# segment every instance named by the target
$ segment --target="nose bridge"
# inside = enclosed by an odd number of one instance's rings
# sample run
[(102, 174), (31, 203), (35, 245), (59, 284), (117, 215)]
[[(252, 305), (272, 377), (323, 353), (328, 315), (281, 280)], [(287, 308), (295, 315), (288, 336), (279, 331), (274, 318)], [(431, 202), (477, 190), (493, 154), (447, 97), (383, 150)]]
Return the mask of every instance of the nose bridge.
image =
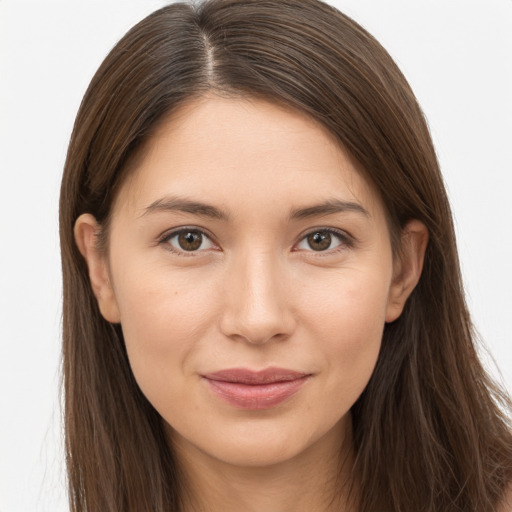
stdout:
[(229, 336), (242, 338), (251, 343), (264, 343), (274, 338), (282, 338), (290, 335), (294, 325), (287, 292), (283, 265), (279, 258), (270, 250), (262, 250), (243, 253), (233, 260), (227, 279), (226, 287), (225, 308), (223, 313), (222, 328), (225, 334)]

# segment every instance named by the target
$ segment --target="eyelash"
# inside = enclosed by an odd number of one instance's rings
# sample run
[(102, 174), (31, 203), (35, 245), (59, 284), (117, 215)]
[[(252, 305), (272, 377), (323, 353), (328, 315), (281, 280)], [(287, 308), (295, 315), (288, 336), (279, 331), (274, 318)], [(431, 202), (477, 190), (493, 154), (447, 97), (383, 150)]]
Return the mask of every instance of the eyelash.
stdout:
[[(352, 248), (355, 244), (353, 238), (345, 232), (331, 228), (315, 228), (307, 232), (300, 237), (299, 242), (294, 245), (294, 247), (306, 240), (310, 236), (319, 233), (334, 236), (340, 243), (334, 248), (321, 251), (315, 251), (314, 249), (304, 250), (310, 252), (318, 256), (332, 255), (348, 248)], [(184, 233), (195, 233), (199, 234), (215, 246), (211, 236), (201, 229), (192, 227), (184, 227), (165, 234), (159, 238), (158, 245), (165, 245), (166, 250), (181, 256), (192, 257), (208, 249), (188, 251), (175, 248), (168, 242), (172, 239)], [(302, 249), (294, 249), (295, 253)]]
[(167, 250), (175, 254), (182, 256), (189, 257), (193, 257), (199, 255), (197, 254), (203, 251), (191, 251), (181, 250), (176, 248), (172, 246), (169, 242), (172, 238), (176, 237), (184, 233), (195, 233), (199, 234), (204, 238), (208, 240), (211, 244), (216, 245), (213, 241), (211, 236), (210, 236), (203, 230), (198, 228), (190, 227), (184, 227), (165, 234), (159, 238), (158, 243), (160, 245), (164, 245)]
[[(326, 256), (334, 254), (353, 247), (354, 245), (354, 239), (345, 232), (332, 228), (321, 228), (323, 227), (313, 229), (302, 235), (299, 241), (295, 246), (298, 245), (304, 241), (310, 236), (318, 233), (327, 234), (335, 238), (340, 242), (339, 245), (332, 249), (328, 249), (323, 251), (316, 251), (312, 249), (306, 250), (306, 252), (310, 252), (318, 256)], [(301, 249), (295, 249), (295, 251), (299, 251)]]

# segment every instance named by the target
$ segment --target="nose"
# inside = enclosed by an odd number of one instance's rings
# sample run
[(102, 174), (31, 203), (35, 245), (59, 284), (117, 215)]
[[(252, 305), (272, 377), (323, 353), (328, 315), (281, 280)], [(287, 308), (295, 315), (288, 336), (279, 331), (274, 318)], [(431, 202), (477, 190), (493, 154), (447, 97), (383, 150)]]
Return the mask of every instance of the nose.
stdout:
[(223, 334), (233, 339), (238, 339), (253, 344), (263, 344), (273, 340), (280, 340), (288, 338), (295, 328), (296, 320), (294, 316), (291, 301), (292, 297), (285, 276), (285, 270), (276, 258), (261, 252), (257, 254), (246, 255), (239, 258), (230, 266), (229, 272), (225, 285), (224, 306), (221, 319), (221, 329)]

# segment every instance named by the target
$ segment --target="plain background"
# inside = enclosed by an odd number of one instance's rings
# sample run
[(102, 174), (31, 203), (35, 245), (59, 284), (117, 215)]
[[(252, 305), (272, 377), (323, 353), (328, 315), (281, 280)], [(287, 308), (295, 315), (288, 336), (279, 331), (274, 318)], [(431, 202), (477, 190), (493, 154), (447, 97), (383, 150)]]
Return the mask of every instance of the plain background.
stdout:
[[(57, 210), (60, 177), (74, 117), (85, 89), (104, 56), (129, 27), (153, 10), (167, 3), (160, 0), (77, 0), (45, 1), (0, 0), (0, 419), (0, 512), (62, 512), (67, 510), (62, 455), (59, 398), (60, 304), (61, 290)], [(477, 327), (502, 372), (506, 387), (512, 388), (512, 0), (341, 0), (331, 2), (366, 27), (392, 54), (410, 82), (427, 116), (452, 202), (468, 300)], [(484, 357), (493, 373), (500, 378), (489, 356)]]

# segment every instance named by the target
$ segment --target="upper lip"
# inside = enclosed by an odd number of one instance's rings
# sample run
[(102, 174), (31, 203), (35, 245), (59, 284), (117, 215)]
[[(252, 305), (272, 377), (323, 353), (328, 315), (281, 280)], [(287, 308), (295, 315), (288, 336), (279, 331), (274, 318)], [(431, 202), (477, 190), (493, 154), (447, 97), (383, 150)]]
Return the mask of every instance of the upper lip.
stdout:
[(282, 368), (274, 367), (256, 371), (244, 368), (231, 368), (201, 375), (205, 378), (214, 381), (229, 382), (251, 385), (259, 385), (296, 380), (310, 375), (310, 374)]

